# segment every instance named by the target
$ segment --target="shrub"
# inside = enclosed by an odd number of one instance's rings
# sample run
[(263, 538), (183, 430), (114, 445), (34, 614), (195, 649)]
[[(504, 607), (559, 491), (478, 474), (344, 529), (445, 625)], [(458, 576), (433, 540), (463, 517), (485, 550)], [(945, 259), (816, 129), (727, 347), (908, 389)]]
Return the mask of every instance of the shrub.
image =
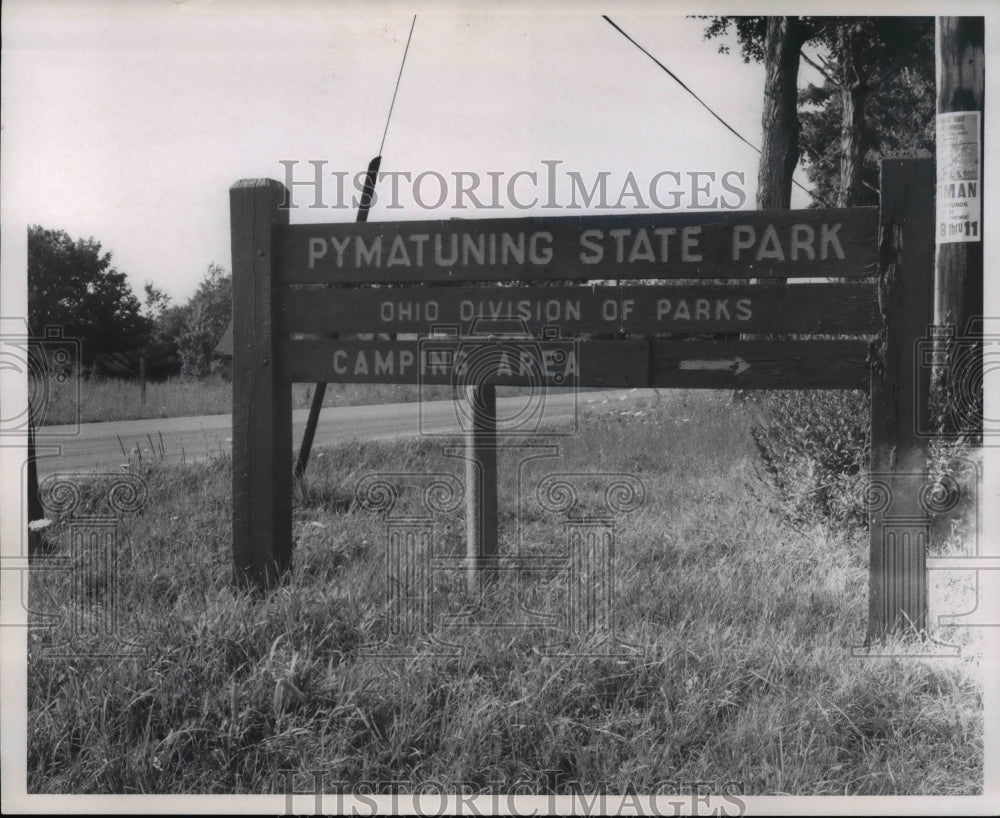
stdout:
[(869, 464), (869, 395), (861, 391), (795, 391), (761, 392), (755, 401), (761, 411), (751, 432), (763, 469), (762, 479), (783, 497), (782, 513), (794, 523), (863, 526), (868, 521), (864, 490)]

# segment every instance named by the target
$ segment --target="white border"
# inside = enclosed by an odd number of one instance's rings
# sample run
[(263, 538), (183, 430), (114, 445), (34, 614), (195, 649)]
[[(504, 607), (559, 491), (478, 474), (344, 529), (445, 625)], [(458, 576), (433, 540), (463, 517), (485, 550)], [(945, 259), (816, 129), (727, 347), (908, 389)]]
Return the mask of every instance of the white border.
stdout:
[[(404, 4), (384, 1), (352, 5), (366, 15), (411, 13), (428, 14), (468, 13), (469, 8), (490, 13), (543, 15), (595, 13), (676, 15), (718, 13), (890, 15), (985, 15), (987, 95), (985, 125), (984, 212), (991, 225), (1000, 212), (1000, 184), (996, 179), (1000, 105), (994, 93), (1000, 86), (1000, 5), (982, 0), (955, 2), (885, 2), (874, 6), (870, 0), (743, 2), (622, 2), (609, 9), (606, 4), (588, 2), (544, 4), (520, 0), (502, 4), (477, 2), (461, 6), (450, 3)], [(174, 813), (207, 814), (238, 811), (253, 814), (280, 814), (284, 811), (285, 796), (204, 796), (170, 795), (131, 796), (25, 795), (26, 628), (4, 627), (0, 629), (0, 751), (3, 812), (35, 813)], [(988, 731), (985, 750), (986, 788), (983, 797), (749, 797), (745, 799), (752, 814), (996, 814), (1000, 809), (997, 733)], [(17, 203), (9, 201), (0, 183), (0, 287), (3, 315), (26, 315), (26, 231), (17, 218)], [(6, 446), (0, 449), (0, 473), (6, 477), (0, 496), (0, 536), (4, 555), (22, 553), (24, 492), (12, 490), (14, 475), (21, 475), (22, 453)], [(1000, 629), (993, 628), (984, 668), (987, 721), (996, 719), (1000, 670), (997, 648)], [(19, 603), (19, 572), (0, 570), (0, 621), (6, 624), (25, 621)], [(1000, 497), (992, 453), (988, 452), (984, 493), (984, 538), (996, 536), (991, 499)], [(26, 381), (0, 372), (5, 415), (26, 405)], [(10, 156), (4, 149), (0, 169), (4, 176), (30, 168), (31, 157)], [(985, 270), (1000, 270), (1000, 242), (990, 240), (985, 248)], [(986, 276), (986, 305), (1000, 307), (1000, 291), (995, 276)], [(987, 393), (986, 416), (1000, 417), (1000, 395)], [(524, 799), (522, 815), (536, 809), (543, 815), (548, 802), (543, 799)], [(301, 812), (312, 811), (311, 797), (298, 797), (294, 803)], [(2, 108), (4, 120), (30, 113)]]

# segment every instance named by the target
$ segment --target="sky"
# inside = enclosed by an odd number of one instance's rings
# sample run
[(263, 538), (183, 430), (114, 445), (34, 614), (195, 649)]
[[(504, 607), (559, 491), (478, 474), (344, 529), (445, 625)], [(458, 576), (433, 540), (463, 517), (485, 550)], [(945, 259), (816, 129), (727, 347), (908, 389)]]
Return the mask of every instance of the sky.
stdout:
[[(229, 268), (228, 187), (239, 178), (267, 176), (285, 182), (289, 161), (295, 180), (313, 179), (312, 161), (325, 161), (324, 204), (337, 203), (334, 170), (354, 175), (378, 152), (412, 17), (397, 11), (359, 17), (356, 8), (316, 2), (125, 1), (81, 0), (50, 3), (6, 2), (3, 7), (4, 156), (22, 156), (26, 162), (4, 165), (4, 202), (19, 224), (36, 224), (99, 240), (138, 294), (149, 280), (180, 302), (190, 296), (212, 261)], [(589, 188), (599, 171), (608, 171), (612, 204), (631, 170), (643, 190), (659, 171), (744, 174), (729, 179), (745, 191), (745, 207), (753, 207), (757, 154), (710, 116), (688, 93), (596, 14), (502, 15), (480, 8), (476, 12), (418, 14), (382, 154), (384, 172), (440, 172), (450, 184), (446, 207), (416, 208), (404, 181), (396, 210), (377, 201), (371, 220), (526, 215), (543, 210), (453, 211), (455, 172), (501, 173), (504, 184), (519, 169), (545, 174), (544, 160), (556, 161), (562, 193), (569, 194), (567, 171), (577, 171)], [(760, 145), (763, 70), (702, 37), (704, 22), (673, 14), (639, 14), (633, 9), (611, 17), (751, 142)], [(294, 191), (292, 222), (353, 221), (351, 208), (309, 208), (313, 193), (301, 186)], [(436, 179), (429, 176), (418, 190), (425, 205), (439, 199)], [(518, 202), (530, 202), (530, 180), (521, 178), (516, 189)], [(808, 196), (796, 189), (793, 207), (807, 206)], [(816, 78), (803, 66), (803, 81)]]

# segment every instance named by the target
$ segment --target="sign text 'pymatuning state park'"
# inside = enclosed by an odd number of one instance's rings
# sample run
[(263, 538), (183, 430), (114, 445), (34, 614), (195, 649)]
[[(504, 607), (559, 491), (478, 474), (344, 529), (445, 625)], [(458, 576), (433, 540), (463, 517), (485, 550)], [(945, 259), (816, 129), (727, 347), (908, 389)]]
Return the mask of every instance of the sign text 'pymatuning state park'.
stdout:
[(457, 281), (636, 278), (694, 278), (710, 276), (741, 278), (820, 276), (858, 277), (874, 275), (874, 231), (877, 218), (874, 207), (833, 210), (692, 213), (621, 216), (543, 217), (513, 220), (502, 219), (291, 226), (282, 230), (277, 243), (285, 282), (383, 282), (417, 280)]

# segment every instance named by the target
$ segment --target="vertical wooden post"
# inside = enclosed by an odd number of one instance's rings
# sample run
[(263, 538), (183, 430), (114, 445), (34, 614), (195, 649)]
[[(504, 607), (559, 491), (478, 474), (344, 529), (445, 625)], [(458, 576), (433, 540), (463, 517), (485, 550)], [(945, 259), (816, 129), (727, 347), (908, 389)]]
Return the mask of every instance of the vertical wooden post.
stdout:
[(493, 384), (466, 385), (466, 398), (472, 411), (472, 422), (466, 433), (466, 480), (467, 584), (470, 594), (479, 593), (485, 582), (494, 579), (498, 549), (496, 391)]
[(926, 538), (922, 536), (920, 521), (927, 518), (912, 487), (922, 484), (911, 475), (926, 473), (926, 440), (917, 433), (917, 408), (927, 406), (929, 378), (917, 376), (916, 340), (925, 336), (932, 318), (934, 269), (934, 161), (929, 159), (884, 160), (881, 175), (880, 256), (880, 304), (886, 325), (877, 346), (871, 384), (871, 473), (887, 476), (885, 508), (873, 508), (870, 515), (870, 595), (868, 639), (871, 643), (891, 634), (926, 630), (927, 620)]
[[(985, 72), (984, 37), (984, 17), (938, 17), (936, 34), (938, 83), (937, 112), (941, 125), (954, 127), (955, 114), (967, 114), (962, 119), (970, 123), (978, 113), (977, 152), (973, 155), (969, 132), (957, 141), (964, 144), (948, 146), (942, 138), (938, 139), (939, 186), (946, 188), (940, 202), (944, 207), (955, 198), (956, 179), (961, 178), (966, 194), (975, 188), (975, 195), (958, 197), (978, 199), (980, 218), (971, 226), (973, 235), (938, 236), (936, 283), (935, 323), (953, 329), (952, 339), (964, 337), (971, 319), (982, 317), (984, 309), (984, 271), (983, 240), (985, 221), (982, 217), (984, 172), (983, 155)], [(982, 408), (982, 385), (956, 381), (943, 383), (946, 398), (953, 410), (977, 408), (970, 397)], [(960, 415), (961, 427), (940, 430), (947, 433), (965, 432), (982, 433), (982, 417), (976, 418), (973, 411), (945, 413), (948, 418)], [(981, 367), (982, 346), (962, 341), (963, 349), (976, 356), (971, 366), (950, 366), (935, 373), (937, 378), (957, 370), (977, 373)], [(943, 350), (938, 360), (949, 361), (952, 350)], [(979, 393), (973, 397), (970, 393), (977, 388)], [(938, 224), (938, 230), (949, 226)]]
[(230, 190), (233, 290), (233, 414), (232, 435), (234, 580), (238, 585), (266, 588), (274, 584), (290, 563), (292, 550), (291, 527), (292, 470), (291, 385), (276, 368), (273, 292), (274, 258), (272, 246), (273, 227), (288, 224), (288, 210), (280, 205), (286, 200), (285, 186), (269, 178), (238, 181)]
[(139, 365), (140, 389), (141, 399), (142, 406), (146, 404), (147, 394), (146, 369), (146, 357), (144, 356), (140, 356)]

